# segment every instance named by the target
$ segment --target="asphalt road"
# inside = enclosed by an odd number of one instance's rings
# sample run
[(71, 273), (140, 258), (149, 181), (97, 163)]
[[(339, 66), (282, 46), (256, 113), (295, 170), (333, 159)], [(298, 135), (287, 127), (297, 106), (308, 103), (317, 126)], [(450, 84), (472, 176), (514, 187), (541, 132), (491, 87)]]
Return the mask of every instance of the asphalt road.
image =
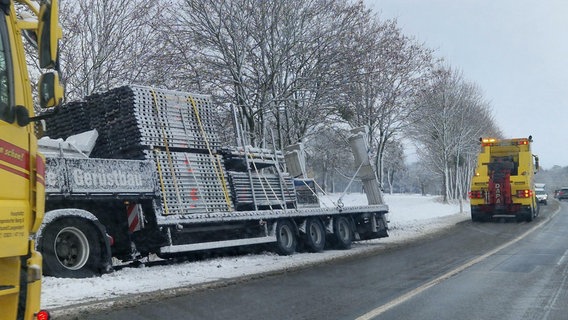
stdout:
[(424, 291), (381, 314), (377, 319), (555, 319), (568, 319), (568, 246), (568, 203), (561, 203), (561, 210), (539, 228), (522, 239), (482, 261), (463, 272)]
[(406, 245), (389, 247), (372, 255), (320, 265), (303, 270), (278, 274), (246, 282), (197, 291), (167, 299), (152, 301), (118, 309), (85, 313), (75, 318), (82, 319), (362, 319), (566, 319), (568, 291), (568, 252), (568, 203), (561, 203), (561, 211), (555, 214), (556, 202), (550, 201), (548, 206), (542, 208), (540, 217), (531, 223), (503, 222), (479, 223), (463, 222), (448, 230)]

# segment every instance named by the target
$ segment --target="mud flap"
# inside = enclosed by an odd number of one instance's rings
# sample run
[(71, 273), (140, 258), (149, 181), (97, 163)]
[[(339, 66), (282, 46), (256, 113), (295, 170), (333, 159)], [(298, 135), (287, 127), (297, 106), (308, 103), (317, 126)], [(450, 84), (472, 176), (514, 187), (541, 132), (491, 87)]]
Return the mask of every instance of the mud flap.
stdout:
[(384, 213), (373, 213), (371, 214), (365, 214), (358, 216), (355, 220), (357, 234), (356, 239), (359, 240), (364, 240), (380, 238), (384, 237), (388, 237), (387, 229), (388, 231), (387, 221)]
[(376, 231), (378, 238), (388, 237), (388, 226), (387, 221), (386, 214), (385, 214), (380, 213), (375, 215)]

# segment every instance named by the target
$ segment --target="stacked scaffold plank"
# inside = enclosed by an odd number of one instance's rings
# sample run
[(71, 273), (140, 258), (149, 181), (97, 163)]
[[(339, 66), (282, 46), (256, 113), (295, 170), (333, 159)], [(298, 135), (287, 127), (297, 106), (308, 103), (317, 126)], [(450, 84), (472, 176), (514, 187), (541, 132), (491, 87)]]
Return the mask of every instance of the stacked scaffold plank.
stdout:
[(281, 151), (247, 146), (248, 147), (224, 148), (220, 151), (223, 155), (228, 172), (229, 179), (231, 183), (231, 194), (235, 207), (239, 210), (256, 209), (260, 208), (265, 209), (294, 207), (296, 202), (296, 195), (292, 178), (289, 174), (278, 171), (283, 165), (284, 161), (284, 157)]
[(88, 131), (94, 128), (90, 121), (91, 115), (86, 102), (78, 101), (80, 102), (71, 102), (61, 106), (59, 108), (55, 115), (46, 119), (46, 133), (50, 138), (57, 139), (61, 138), (65, 139), (70, 136), (78, 133)]
[(266, 173), (261, 174), (229, 171), (229, 177), (231, 181), (232, 191), (232, 197), (236, 207), (239, 209), (253, 209), (256, 205), (256, 208), (269, 209), (271, 208), (276, 209), (293, 206), (296, 200), (296, 198), (293, 180), (289, 175), (282, 175)]
[(214, 126), (214, 121), (212, 100), (209, 96), (199, 95), (139, 86), (119, 87), (103, 94), (96, 94), (86, 98), (91, 111), (97, 112), (93, 116), (93, 125), (100, 131), (104, 131), (100, 138), (100, 143), (94, 153), (96, 157), (140, 158), (144, 156), (143, 150), (155, 148), (174, 148), (190, 150), (194, 149), (198, 150), (215, 149), (219, 148), (221, 144)]
[(219, 155), (187, 152), (168, 152), (155, 149), (147, 152), (148, 158), (152, 158), (157, 166), (160, 183), (163, 210), (164, 214), (173, 215), (221, 211), (229, 211), (232, 206), (229, 191), (226, 184), (227, 176)]
[(277, 167), (285, 162), (282, 153), (271, 150), (254, 148), (222, 148), (215, 123), (214, 106), (209, 96), (132, 85), (116, 88), (104, 93), (90, 95), (82, 102), (67, 104), (58, 115), (48, 120), (47, 134), (54, 138), (64, 137), (96, 128), (100, 136), (91, 154), (93, 158), (150, 160), (154, 162), (157, 172), (162, 211), (166, 215), (180, 215), (209, 212), (291, 207), (296, 201), (292, 179), (288, 176), (282, 175)]
[(189, 214), (197, 212), (232, 211), (232, 205), (229, 192), (226, 184), (225, 169), (215, 150), (220, 148), (221, 144), (214, 125), (213, 103), (209, 96), (138, 86), (123, 86), (109, 91), (88, 96), (85, 102), (66, 104), (58, 115), (47, 122), (47, 135), (58, 138), (95, 128), (100, 135), (90, 157), (96, 158), (152, 160), (156, 166), (163, 213), (169, 215)]
[(284, 156), (281, 151), (275, 151), (270, 149), (260, 148), (255, 148), (248, 146), (246, 148), (240, 147), (229, 147), (221, 149), (220, 151), (229, 167), (231, 163), (238, 167), (244, 168), (245, 162), (249, 162), (249, 166), (252, 170), (281, 165), (285, 162)]

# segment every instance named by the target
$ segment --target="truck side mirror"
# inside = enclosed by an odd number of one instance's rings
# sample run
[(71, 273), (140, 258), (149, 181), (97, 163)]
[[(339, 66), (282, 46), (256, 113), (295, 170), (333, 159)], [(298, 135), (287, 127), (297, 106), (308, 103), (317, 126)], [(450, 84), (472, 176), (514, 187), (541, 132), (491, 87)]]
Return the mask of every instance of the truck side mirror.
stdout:
[(539, 169), (539, 158), (538, 156), (534, 156), (535, 160), (535, 171), (538, 171)]
[(47, 108), (54, 107), (62, 103), (63, 97), (63, 87), (61, 86), (57, 72), (50, 72), (48, 73), (42, 74), (39, 80), (39, 94), (40, 106), (43, 108)]
[(45, 68), (56, 69), (58, 66), (58, 43), (62, 36), (62, 30), (58, 20), (59, 8), (57, 0), (46, 1), (44, 0), (41, 4), (38, 20), (39, 25), (38, 30), (38, 46), (40, 67)]

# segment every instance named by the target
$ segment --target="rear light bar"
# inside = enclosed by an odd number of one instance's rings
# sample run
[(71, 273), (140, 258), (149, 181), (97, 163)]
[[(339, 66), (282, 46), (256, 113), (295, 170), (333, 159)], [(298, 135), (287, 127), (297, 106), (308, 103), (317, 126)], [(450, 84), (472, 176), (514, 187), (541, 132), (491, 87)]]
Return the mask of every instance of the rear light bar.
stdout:
[(486, 193), (482, 190), (473, 190), (475, 191), (470, 191), (468, 194), (470, 199), (483, 199), (484, 197), (484, 193)]
[(532, 136), (529, 136), (529, 138), (504, 139), (486, 138), (480, 138), (481, 145), (485, 147), (490, 146), (507, 146), (524, 145), (528, 145), (531, 141), (532, 143)]
[(518, 190), (516, 194), (518, 198), (531, 198), (533, 195), (533, 191), (529, 189), (524, 189), (526, 190)]

